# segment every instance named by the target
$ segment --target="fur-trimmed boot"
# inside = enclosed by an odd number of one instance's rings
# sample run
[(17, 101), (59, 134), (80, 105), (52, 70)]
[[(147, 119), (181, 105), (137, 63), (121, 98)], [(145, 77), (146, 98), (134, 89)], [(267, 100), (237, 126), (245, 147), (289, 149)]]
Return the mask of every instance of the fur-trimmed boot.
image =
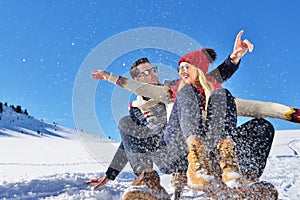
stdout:
[(206, 191), (211, 190), (216, 180), (212, 172), (212, 168), (209, 155), (208, 154), (208, 149), (201, 138), (201, 137), (195, 135), (191, 135), (187, 140), (188, 148), (189, 148), (188, 161), (189, 163), (187, 173), (187, 186), (191, 189), (195, 190)]
[(161, 186), (160, 182), (160, 178), (157, 172), (156, 171), (146, 172), (144, 171), (136, 178), (132, 184), (132, 186), (125, 191), (123, 198), (123, 200), (170, 200), (170, 198), (168, 194), (165, 189)]
[(222, 180), (228, 187), (232, 188), (237, 187), (241, 187), (243, 184), (243, 177), (241, 174), (236, 154), (236, 146), (234, 141), (231, 136), (227, 136), (223, 138), (222, 138), (217, 146), (217, 150), (219, 157), (219, 161), (220, 167), (222, 171)]

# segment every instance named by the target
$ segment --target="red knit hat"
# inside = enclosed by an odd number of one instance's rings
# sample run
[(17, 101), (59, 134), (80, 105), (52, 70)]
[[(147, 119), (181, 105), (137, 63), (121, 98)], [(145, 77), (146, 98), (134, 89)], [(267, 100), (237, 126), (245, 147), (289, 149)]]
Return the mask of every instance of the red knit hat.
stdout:
[(203, 50), (196, 50), (188, 53), (181, 57), (181, 58), (178, 63), (178, 65), (179, 67), (181, 62), (186, 62), (196, 66), (204, 72), (205, 75), (208, 71), (208, 68), (211, 60), (213, 61), (215, 58), (210, 59), (208, 58), (206, 53), (206, 49), (201, 49)]
[[(215, 53), (214, 49), (208, 48), (203, 48), (203, 49), (190, 52), (186, 54), (179, 60), (178, 65), (179, 67), (181, 62), (186, 62), (196, 66), (203, 71), (203, 73), (207, 75), (209, 64), (215, 61), (216, 57), (216, 51)], [(215, 88), (222, 88), (222, 86), (221, 84), (217, 82), (215, 78), (210, 76), (207, 76), (207, 77), (213, 84)]]

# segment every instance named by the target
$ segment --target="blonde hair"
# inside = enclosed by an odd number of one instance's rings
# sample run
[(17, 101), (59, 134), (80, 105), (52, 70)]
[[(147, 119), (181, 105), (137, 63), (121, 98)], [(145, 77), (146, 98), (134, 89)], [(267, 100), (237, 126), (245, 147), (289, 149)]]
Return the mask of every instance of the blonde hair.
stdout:
[[(211, 94), (215, 89), (215, 88), (212, 82), (208, 79), (207, 78), (205, 74), (204, 74), (202, 70), (197, 67), (196, 67), (198, 75), (198, 79), (200, 84), (204, 89), (206, 100), (205, 107), (204, 109), (207, 110), (208, 101)], [(181, 81), (178, 88), (178, 92), (186, 83), (184, 81)]]

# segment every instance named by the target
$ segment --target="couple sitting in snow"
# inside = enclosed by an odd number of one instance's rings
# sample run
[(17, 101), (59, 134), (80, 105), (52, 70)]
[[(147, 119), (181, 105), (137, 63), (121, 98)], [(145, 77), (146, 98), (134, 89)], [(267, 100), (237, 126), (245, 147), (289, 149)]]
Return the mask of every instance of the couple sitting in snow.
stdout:
[[(95, 70), (92, 74), (92, 78), (99, 80), (107, 80), (136, 94), (138, 98), (130, 104), (130, 115), (122, 118), (119, 122), (119, 127), (122, 141), (104, 177), (89, 180), (88, 183), (96, 183), (94, 189), (104, 185), (110, 180), (114, 180), (129, 161), (134, 173), (138, 176), (133, 183), (131, 188), (124, 194), (124, 199), (170, 199), (169, 195), (161, 185), (157, 172), (153, 170), (153, 164), (157, 165), (161, 173), (172, 174), (172, 183), (174, 187), (174, 199), (179, 199), (185, 186), (191, 189), (208, 192), (213, 197), (219, 188), (240, 188), (258, 181), (264, 170), (271, 147), (274, 135), (274, 129), (271, 123), (262, 118), (268, 117), (281, 119), (299, 123), (299, 110), (283, 105), (274, 103), (239, 99), (235, 97), (226, 89), (222, 88), (221, 84), (232, 76), (239, 66), (240, 60), (248, 51), (252, 51), (253, 45), (247, 40), (241, 40), (243, 30), (237, 35), (233, 51), (224, 62), (212, 71), (208, 73), (208, 66), (216, 59), (216, 54), (213, 49), (207, 48), (190, 52), (181, 57), (178, 63), (179, 80), (162, 84), (158, 82), (157, 67), (152, 66), (147, 58), (141, 58), (132, 65), (130, 71), (133, 80), (100, 70)], [(237, 125), (237, 116), (246, 116), (255, 118), (237, 127)], [(277, 192), (274, 188), (273, 196), (277, 197)]]

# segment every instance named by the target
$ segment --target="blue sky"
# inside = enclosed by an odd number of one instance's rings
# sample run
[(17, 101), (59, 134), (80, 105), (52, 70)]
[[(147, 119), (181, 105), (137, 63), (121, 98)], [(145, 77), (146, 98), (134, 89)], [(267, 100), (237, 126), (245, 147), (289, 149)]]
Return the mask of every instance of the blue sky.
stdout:
[[(276, 102), (300, 108), (299, 62), (300, 29), (299, 25), (300, 17), (298, 9), (300, 3), (295, 0), (284, 3), (280, 1), (266, 1), (246, 3), (239, 1), (134, 1), (47, 1), (25, 0), (23, 1), (0, 1), (0, 101), (10, 104), (19, 105), (27, 109), (30, 115), (73, 128), (75, 128), (72, 110), (72, 99), (74, 83), (79, 69), (86, 58), (96, 46), (111, 37), (122, 32), (143, 27), (159, 27), (177, 31), (186, 35), (195, 40), (202, 45), (214, 48), (218, 55), (216, 64), (221, 63), (232, 50), (235, 36), (241, 29), (245, 30), (243, 38), (247, 38), (254, 43), (255, 47), (253, 52), (246, 55), (243, 59), (239, 70), (225, 85), (236, 96), (242, 98)], [(112, 117), (110, 107), (111, 100), (109, 94), (114, 89), (111, 84), (99, 83), (95, 96), (97, 117), (105, 134), (118, 139), (116, 120)], [(123, 74), (128, 70), (131, 63), (142, 54), (151, 58), (156, 62), (155, 51), (145, 51), (137, 52), (117, 58), (108, 69), (115, 73)], [(269, 119), (277, 130), (288, 129), (299, 129), (300, 125), (278, 120)], [(162, 59), (168, 52), (160, 52), (160, 63), (176, 66), (177, 58)], [(126, 112), (127, 105), (123, 108)]]

